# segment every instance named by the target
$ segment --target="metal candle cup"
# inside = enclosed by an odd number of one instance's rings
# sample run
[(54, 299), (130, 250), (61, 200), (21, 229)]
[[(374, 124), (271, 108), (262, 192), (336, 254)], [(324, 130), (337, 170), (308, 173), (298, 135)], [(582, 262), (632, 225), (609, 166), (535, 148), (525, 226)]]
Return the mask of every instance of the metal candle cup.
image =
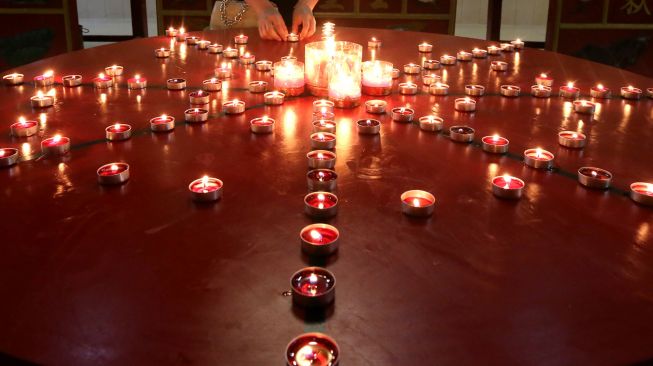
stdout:
[(385, 113), (387, 102), (386, 102), (382, 100), (369, 100), (365, 102), (366, 111), (367, 113), (376, 114), (381, 114)]
[(535, 79), (536, 84), (538, 85), (542, 85), (548, 87), (552, 87), (553, 83), (554, 80), (546, 74), (539, 74)]
[(436, 82), (430, 85), (428, 90), (429, 94), (436, 96), (444, 96), (448, 95), (449, 91), (449, 85), (440, 82)]
[(156, 132), (165, 132), (172, 131), (175, 127), (175, 121), (174, 117), (162, 115), (158, 117), (152, 118), (150, 121), (150, 127), (151, 131)]
[(105, 67), (105, 72), (107, 76), (113, 77), (120, 76), (122, 75), (124, 70), (123, 66), (116, 65), (112, 65), (114, 66)]
[(223, 49), (223, 56), (226, 58), (237, 58), (239, 53), (238, 49), (229, 47)]
[(339, 241), (339, 232), (335, 227), (327, 224), (314, 224), (304, 227), (300, 232), (301, 248), (304, 253), (310, 256), (327, 256), (333, 254), (338, 249)]
[(285, 358), (286, 366), (310, 365), (321, 366), (338, 366), (340, 361), (339, 348), (335, 341), (330, 337), (321, 333), (314, 332), (300, 335), (291, 341), (286, 348)]
[(644, 182), (635, 182), (630, 185), (630, 196), (632, 200), (640, 204), (647, 206), (653, 206), (653, 184)]
[(334, 120), (330, 119), (319, 119), (314, 121), (313, 122), (313, 132), (322, 132), (335, 133), (336, 131), (336, 125)]
[(502, 51), (500, 47), (494, 46), (493, 47), (492, 45), (487, 47), (487, 54), (490, 55), (494, 56), (501, 55), (501, 51)]
[(105, 164), (98, 168), (96, 173), (97, 175), (98, 183), (102, 185), (116, 185), (123, 184), (129, 180), (130, 174), (129, 165), (125, 163), (120, 163), (116, 162), (116, 163)]
[(210, 44), (207, 49), (210, 54), (218, 54), (223, 52), (223, 47), (221, 44), (213, 43), (215, 44)]
[(182, 28), (180, 28), (175, 37), (176, 41), (179, 42), (185, 42), (186, 38), (187, 38), (187, 34), (186, 34), (184, 29)]
[(240, 59), (241, 64), (246, 65), (250, 65), (255, 63), (255, 56), (253, 55), (248, 52), (240, 56), (239, 61)]
[(258, 134), (268, 134), (274, 132), (275, 120), (265, 116), (263, 117), (255, 118), (250, 121), (250, 128), (251, 132)]
[(609, 171), (602, 169), (594, 167), (581, 167), (578, 171), (578, 180), (580, 184), (586, 187), (596, 189), (606, 189), (610, 187), (612, 179), (612, 175)]
[(166, 58), (170, 57), (171, 52), (170, 49), (164, 48), (154, 49), (156, 59), (157, 58)]
[(22, 119), (20, 121), (15, 123), (10, 126), (11, 135), (15, 137), (28, 137), (34, 135), (38, 132), (38, 121), (29, 121)]
[(517, 86), (511, 85), (502, 85), (500, 88), (500, 92), (502, 96), (507, 97), (518, 97), (520, 94), (521, 89)]
[(638, 88), (635, 88), (631, 86), (627, 86), (629, 87), (622, 87), (621, 90), (621, 97), (625, 99), (632, 100), (639, 100), (642, 94), (642, 90)]
[(41, 145), (41, 149), (44, 155), (53, 155), (57, 156), (60, 155), (64, 155), (69, 152), (70, 148), (70, 140), (69, 138), (56, 135), (56, 136), (42, 140)]
[(429, 115), (427, 116), (423, 116), (419, 118), (419, 126), (421, 130), (432, 132), (438, 132), (442, 130), (444, 122), (443, 118), (435, 116)]
[(212, 79), (205, 80), (202, 82), (203, 86), (203, 90), (207, 92), (218, 92), (222, 90), (222, 81), (216, 78), (212, 78)]
[(313, 113), (332, 112), (334, 112), (334, 108), (335, 104), (331, 101), (322, 99), (321, 100), (317, 100), (313, 102)]
[(412, 121), (414, 117), (414, 110), (409, 108), (403, 107), (396, 107), (391, 110), (391, 114), (392, 120), (396, 122), (407, 123), (412, 122)]
[(185, 40), (187, 45), (197, 45), (200, 39), (198, 38), (200, 37), (192, 36), (187, 36)]
[(101, 75), (96, 78), (93, 79), (93, 83), (95, 88), (98, 89), (104, 89), (111, 88), (113, 85), (113, 79), (109, 76), (105, 76), (101, 74)]
[(397, 68), (393, 68), (392, 71), (392, 78), (395, 79), (399, 78), (399, 77), (401, 73), (401, 71)]
[(573, 131), (562, 131), (558, 133), (558, 140), (559, 144), (565, 147), (570, 148), (579, 149), (585, 147), (586, 143), (586, 136), (581, 133)]
[(229, 64), (222, 64), (222, 66), (215, 69), (214, 72), (215, 76), (222, 79), (227, 79), (232, 77), (232, 69)]
[(553, 164), (554, 156), (551, 152), (541, 149), (529, 149), (524, 151), (524, 162), (527, 166), (538, 169), (550, 169)]
[(299, 35), (294, 33), (289, 33), (286, 37), (286, 41), (289, 42), (298, 42), (299, 40)]
[(11, 73), (13, 74), (4, 75), (2, 79), (5, 84), (10, 86), (14, 86), (23, 84), (24, 80), (24, 75), (19, 73)]
[(201, 91), (195, 91), (188, 94), (189, 98), (189, 101), (191, 105), (205, 105), (209, 103), (209, 94), (200, 90)]
[[(329, 306), (334, 301), (335, 295), (335, 276), (329, 271), (320, 267), (306, 267), (294, 273), (290, 279), (290, 283), (292, 290), (292, 298), (295, 305), (308, 308), (316, 308)], [(310, 365), (329, 366), (334, 365), (332, 352), (331, 348), (320, 345), (311, 338), (311, 341), (294, 346), (290, 345), (286, 355), (287, 359), (287, 365)], [(319, 230), (323, 231), (327, 229), (312, 229), (315, 234)]]
[(595, 112), (596, 107), (596, 103), (591, 102), (586, 100), (574, 100), (573, 103), (574, 110), (576, 113), (585, 114), (594, 114)]
[(436, 70), (441, 68), (441, 66), (440, 61), (432, 59), (428, 59), (423, 61), (423, 68), (427, 70)]
[(374, 37), (373, 37), (369, 40), (368, 41), (368, 48), (378, 48), (382, 46), (382, 42), (376, 38)]
[(416, 217), (425, 217), (433, 215), (435, 204), (435, 196), (428, 192), (421, 190), (410, 190), (405, 192), (400, 196), (402, 211), (405, 215)]
[(326, 132), (318, 132), (310, 134), (311, 146), (312, 149), (325, 150), (329, 150), (335, 148), (336, 144), (336, 135), (332, 133)]
[(454, 104), (455, 110), (461, 112), (474, 112), (476, 109), (476, 101), (470, 98), (466, 97), (467, 98), (459, 98), (455, 99)]
[(448, 55), (444, 55), (440, 57), (440, 64), (449, 66), (456, 65), (457, 61), (457, 60), (455, 56)]
[(211, 44), (211, 42), (206, 40), (201, 40), (197, 42), (197, 46), (198, 50), (207, 50), (209, 45)]
[(191, 182), (188, 187), (193, 201), (202, 203), (209, 202), (213, 202), (218, 200), (222, 197), (223, 187), (223, 182), (219, 179), (211, 177), (205, 176), (203, 178), (197, 179)]
[(273, 92), (268, 92), (264, 94), (264, 104), (267, 105), (282, 105), (284, 102), (285, 94), (282, 93), (278, 91), (271, 91)]
[(472, 60), (473, 56), (473, 54), (469, 52), (463, 51), (458, 51), (456, 55), (457, 60), (460, 61), (467, 62)]
[(262, 61), (258, 61), (255, 63), (255, 67), (257, 71), (261, 71), (265, 72), (266, 71), (270, 71), (272, 68), (273, 63), (270, 61), (264, 60), (260, 60)]
[(369, 134), (371, 135), (380, 133), (381, 125), (380, 121), (373, 119), (362, 119), (357, 121), (357, 130), (359, 134)]
[(307, 184), (309, 191), (332, 191), (336, 189), (337, 183), (337, 179), (338, 175), (335, 171), (328, 169), (315, 169), (307, 172)]
[(495, 196), (500, 198), (507, 199), (517, 199), (521, 198), (525, 186), (525, 182), (521, 179), (505, 175), (503, 176), (498, 176), (492, 179), (492, 191)]
[(335, 216), (337, 212), (338, 197), (334, 194), (329, 192), (313, 192), (306, 195), (304, 199), (304, 210), (307, 215), (313, 218), (327, 218)]
[(559, 90), (559, 96), (566, 98), (576, 99), (578, 98), (580, 93), (580, 89), (576, 87), (571, 83), (569, 83), (569, 84), (565, 86), (561, 86)]
[(410, 75), (415, 75), (420, 73), (421, 69), (420, 65), (412, 63), (408, 63), (410, 64), (405, 64), (403, 68), (404, 68), (404, 73)]
[(31, 106), (35, 108), (44, 108), (51, 107), (54, 103), (54, 97), (50, 95), (43, 95), (40, 91), (37, 95), (30, 98)]
[(424, 42), (418, 45), (418, 51), (422, 53), (428, 53), (432, 52), (433, 47), (432, 44), (431, 44)]
[(431, 73), (427, 73), (429, 74), (423, 74), (422, 77), (423, 84), (427, 86), (431, 86), (430, 85), (440, 81), (441, 79), (442, 78), (438, 75)]
[(82, 76), (80, 75), (67, 75), (62, 77), (62, 84), (66, 87), (75, 87), (81, 85), (82, 81)]
[(244, 45), (248, 43), (248, 36), (241, 34), (242, 35), (235, 36), (234, 39), (234, 43), (238, 45)]
[(130, 125), (126, 124), (117, 123), (112, 125), (105, 128), (105, 136), (108, 141), (119, 141), (126, 140), (130, 138), (132, 133), (132, 129)]
[(5, 167), (9, 167), (15, 165), (18, 161), (19, 153), (18, 155), (18, 150), (13, 148), (0, 148), (0, 168)]
[(508, 63), (503, 61), (492, 61), (490, 66), (493, 71), (507, 71), (508, 67)]
[(266, 92), (268, 87), (268, 83), (265, 81), (252, 81), (248, 83), (248, 89), (250, 93), (262, 93)]
[(413, 95), (417, 94), (417, 90), (418, 88), (417, 84), (410, 82), (406, 82), (404, 83), (400, 83), (398, 86), (400, 94), (405, 95)]
[(525, 44), (522, 40), (518, 39), (515, 40), (511, 41), (510, 40), (510, 44), (514, 47), (515, 50), (520, 50), (524, 48), (524, 44)]
[(552, 92), (552, 88), (541, 84), (537, 85), (533, 85), (531, 88), (531, 95), (535, 97), (542, 98), (548, 98), (550, 97)]
[(479, 97), (484, 95), (485, 89), (486, 88), (480, 85), (466, 85), (465, 88), (465, 93), (466, 95)]
[(500, 46), (502, 51), (505, 52), (514, 52), (515, 48), (513, 44), (509, 43), (501, 43)]
[(54, 82), (54, 76), (52, 72), (47, 72), (42, 75), (40, 75), (33, 78), (35, 86), (40, 87), (46, 87), (50, 86), (55, 83)]
[(603, 87), (601, 84), (598, 85), (590, 89), (590, 95), (592, 98), (603, 99), (607, 99), (611, 98), (611, 90), (608, 88)]
[(485, 152), (497, 154), (504, 154), (508, 152), (509, 146), (509, 140), (505, 138), (498, 135), (494, 135), (492, 136), (486, 136), (481, 139), (482, 144), (482, 148)]
[(207, 109), (197, 108), (192, 108), (191, 109), (187, 109), (184, 113), (185, 121), (189, 123), (203, 123), (207, 121), (208, 119), (209, 112)]
[(225, 114), (231, 115), (240, 114), (244, 113), (245, 109), (246, 106), (244, 101), (237, 100), (234, 100), (223, 103), (223, 110)]
[(333, 169), (335, 166), (337, 156), (334, 152), (326, 150), (313, 150), (306, 154), (308, 166), (311, 169)]
[(449, 136), (452, 141), (464, 143), (471, 143), (473, 140), (475, 135), (475, 131), (473, 128), (466, 126), (452, 126), (449, 130)]
[(472, 54), (473, 58), (475, 58), (482, 59), (487, 57), (487, 51), (482, 49), (475, 48), (472, 50)]
[(653, 88), (647, 88), (646, 90), (646, 94), (648, 98), (652, 98), (653, 100)]
[(170, 90), (182, 90), (186, 88), (186, 80), (181, 78), (171, 78), (173, 79), (168, 79), (166, 82), (167, 89)]
[(136, 77), (128, 79), (128, 89), (143, 89), (147, 87), (147, 79), (139, 76), (136, 76)]

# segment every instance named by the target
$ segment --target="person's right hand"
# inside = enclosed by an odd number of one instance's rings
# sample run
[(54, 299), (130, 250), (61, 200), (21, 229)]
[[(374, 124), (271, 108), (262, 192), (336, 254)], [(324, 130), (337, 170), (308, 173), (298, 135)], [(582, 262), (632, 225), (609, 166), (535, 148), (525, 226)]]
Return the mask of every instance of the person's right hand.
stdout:
[(281, 41), (285, 40), (288, 33), (288, 31), (284, 21), (276, 6), (270, 3), (269, 5), (261, 8), (257, 13), (259, 33), (262, 39), (274, 40)]

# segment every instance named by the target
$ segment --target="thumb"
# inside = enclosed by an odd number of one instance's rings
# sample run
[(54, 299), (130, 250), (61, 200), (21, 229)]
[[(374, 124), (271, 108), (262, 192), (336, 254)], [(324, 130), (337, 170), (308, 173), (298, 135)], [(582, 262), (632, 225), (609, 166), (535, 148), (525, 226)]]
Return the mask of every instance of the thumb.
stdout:
[(298, 34), (298, 29), (299, 25), (296, 19), (293, 20), (292, 29), (292, 33), (297, 34)]

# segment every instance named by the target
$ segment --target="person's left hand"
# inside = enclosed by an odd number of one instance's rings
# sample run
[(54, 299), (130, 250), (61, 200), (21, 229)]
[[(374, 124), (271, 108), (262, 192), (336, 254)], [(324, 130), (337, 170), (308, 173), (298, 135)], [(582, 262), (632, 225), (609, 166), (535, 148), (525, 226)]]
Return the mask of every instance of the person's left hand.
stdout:
[(316, 21), (312, 9), (308, 5), (304, 4), (300, 1), (295, 7), (293, 12), (292, 29), (292, 33), (298, 34), (300, 24), (302, 28), (301, 34), (299, 34), (300, 40), (311, 36), (315, 33), (316, 29)]

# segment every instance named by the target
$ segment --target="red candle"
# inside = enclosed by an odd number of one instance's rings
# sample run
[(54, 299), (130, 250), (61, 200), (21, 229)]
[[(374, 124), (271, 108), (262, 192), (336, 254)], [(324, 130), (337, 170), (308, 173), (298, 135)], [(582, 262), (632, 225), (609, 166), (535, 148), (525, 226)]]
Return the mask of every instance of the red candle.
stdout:
[(553, 162), (554, 156), (551, 152), (544, 150), (540, 148), (534, 149), (529, 149), (524, 152), (524, 161), (526, 165), (534, 168), (543, 169), (547, 169), (551, 167)]
[(560, 87), (559, 91), (559, 95), (566, 98), (578, 98), (580, 89), (576, 87), (575, 87), (573, 82), (568, 82), (566, 86), (564, 86)]
[(13, 148), (0, 148), (0, 167), (6, 167), (11, 166), (16, 164), (18, 160), (18, 150)]
[(333, 253), (337, 250), (339, 233), (335, 227), (325, 224), (313, 224), (305, 227), (300, 231), (300, 236), (302, 251), (307, 254), (320, 256), (329, 255)]
[(70, 139), (57, 134), (53, 137), (45, 139), (41, 143), (41, 148), (44, 154), (49, 155), (61, 155), (65, 154), (69, 151), (70, 147)]
[(422, 207), (427, 206), (433, 203), (432, 201), (423, 197), (412, 197), (411, 196), (404, 198), (404, 202), (414, 207)]
[(286, 361), (288, 365), (299, 366), (333, 366), (339, 364), (339, 348), (333, 339), (321, 333), (306, 333), (292, 340), (287, 347), (286, 354)]
[(334, 206), (337, 204), (337, 200), (336, 196), (330, 193), (326, 192), (321, 192), (319, 193), (312, 193), (307, 196), (306, 199), (307, 204), (311, 206), (316, 208), (323, 209), (329, 208)]
[(401, 196), (402, 206), (402, 212), (407, 215), (411, 216), (422, 217), (430, 216), (434, 212), (435, 196), (428, 192), (420, 190), (412, 190), (404, 192)]
[(109, 126), (105, 129), (106, 139), (110, 141), (116, 141), (129, 139), (131, 136), (131, 126), (127, 124), (117, 123), (113, 125)]
[(102, 73), (100, 73), (97, 78), (94, 78), (93, 81), (95, 88), (101, 89), (102, 88), (108, 88), (112, 86), (113, 84), (113, 80), (111, 77), (107, 76)]
[(336, 158), (336, 154), (330, 151), (326, 150), (315, 150), (307, 153), (308, 166), (312, 169), (332, 169), (335, 165)]
[(558, 140), (560, 145), (570, 148), (581, 148), (585, 146), (586, 142), (586, 137), (584, 134), (573, 131), (561, 131), (558, 135)]
[(492, 190), (494, 195), (500, 198), (513, 199), (517, 199), (521, 197), (525, 183), (520, 179), (506, 175), (502, 175), (504, 176), (499, 176), (492, 179)]
[(337, 174), (335, 171), (328, 169), (315, 169), (307, 172), (307, 181), (308, 187), (310, 191), (331, 191), (335, 189), (337, 182)]
[(541, 73), (540, 75), (536, 77), (535, 82), (536, 80), (536, 84), (545, 86), (550, 87), (552, 86), (553, 82), (553, 78), (552, 78), (545, 73)]
[(97, 171), (98, 181), (100, 184), (107, 185), (121, 184), (126, 182), (129, 178), (129, 165), (125, 163), (112, 163), (101, 166)]
[(20, 116), (19, 122), (15, 123), (10, 126), (11, 134), (16, 137), (26, 137), (31, 136), (37, 133), (38, 129), (38, 121), (28, 121), (24, 118)]
[(611, 94), (611, 90), (610, 89), (605, 87), (601, 84), (599, 84), (591, 88), (590, 92), (590, 96), (594, 98), (610, 98)]
[(330, 229), (326, 228), (314, 228), (302, 232), (302, 238), (308, 242), (312, 244), (317, 244), (319, 245), (328, 244), (332, 242), (338, 238), (337, 233)]
[(234, 43), (239, 45), (246, 44), (247, 44), (248, 40), (248, 36), (241, 34), (237, 36), (235, 36), (234, 41)]
[(486, 136), (481, 139), (482, 143), (482, 147), (484, 151), (492, 153), (500, 153), (502, 154), (508, 152), (509, 140), (496, 134), (492, 136)]
[(632, 200), (643, 205), (649, 206), (653, 206), (653, 184), (645, 182), (636, 182), (630, 185), (631, 191), (631, 196), (630, 194)]
[(54, 74), (52, 70), (47, 70), (44, 74), (36, 76), (33, 80), (34, 80), (36, 86), (49, 86), (53, 84), (54, 82)]
[(629, 85), (629, 86), (621, 88), (621, 96), (625, 99), (637, 100), (640, 99), (642, 93), (642, 89), (636, 88), (631, 85)]
[(128, 79), (128, 88), (131, 89), (142, 89), (147, 87), (147, 79), (142, 77), (138, 74), (136, 74), (134, 78), (132, 78)]
[(189, 188), (192, 197), (194, 201), (201, 202), (206, 202), (215, 201), (221, 198), (222, 192), (223, 183), (220, 179), (205, 176), (190, 183)]

